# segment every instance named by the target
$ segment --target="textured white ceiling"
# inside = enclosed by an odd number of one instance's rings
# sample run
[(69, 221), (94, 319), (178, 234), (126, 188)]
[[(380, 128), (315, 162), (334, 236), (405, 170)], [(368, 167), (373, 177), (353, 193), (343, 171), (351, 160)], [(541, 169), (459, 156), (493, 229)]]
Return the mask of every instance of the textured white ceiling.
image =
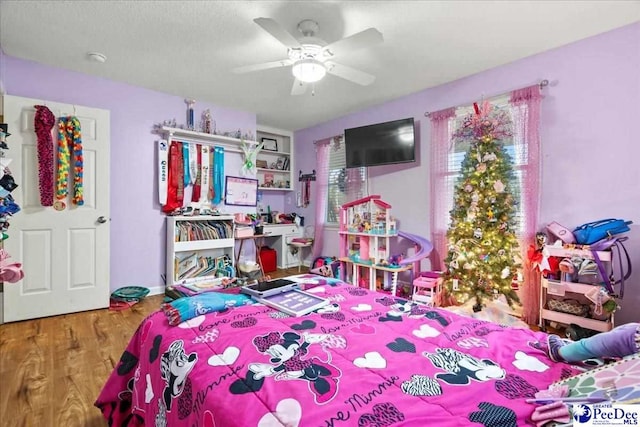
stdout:
[[(640, 1), (269, 1), (19, 1), (1, 0), (0, 5), (0, 44), (6, 54), (181, 96), (256, 113), (260, 124), (295, 130), (321, 123), (339, 116), (466, 76), (640, 20)], [(375, 75), (377, 80), (370, 86), (362, 87), (330, 75), (315, 85), (315, 95), (290, 96), (293, 78), (289, 67), (239, 75), (229, 72), (234, 67), (286, 58), (286, 49), (252, 21), (258, 17), (272, 17), (295, 36), (297, 23), (305, 18), (319, 22), (319, 36), (329, 43), (371, 27), (383, 32), (384, 43), (342, 58), (339, 62)], [(109, 57), (105, 65), (87, 61), (86, 53), (97, 50)]]

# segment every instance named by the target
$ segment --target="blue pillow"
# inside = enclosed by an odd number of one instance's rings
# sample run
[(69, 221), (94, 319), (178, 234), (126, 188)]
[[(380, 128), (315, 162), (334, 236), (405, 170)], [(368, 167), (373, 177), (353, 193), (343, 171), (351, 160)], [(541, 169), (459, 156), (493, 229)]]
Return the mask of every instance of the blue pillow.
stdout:
[(248, 295), (242, 294), (231, 294), (215, 292), (208, 292), (193, 296), (180, 298), (168, 303), (163, 303), (161, 307), (168, 319), (170, 325), (176, 325), (192, 318), (212, 312), (217, 312), (232, 307), (253, 304), (254, 302)]

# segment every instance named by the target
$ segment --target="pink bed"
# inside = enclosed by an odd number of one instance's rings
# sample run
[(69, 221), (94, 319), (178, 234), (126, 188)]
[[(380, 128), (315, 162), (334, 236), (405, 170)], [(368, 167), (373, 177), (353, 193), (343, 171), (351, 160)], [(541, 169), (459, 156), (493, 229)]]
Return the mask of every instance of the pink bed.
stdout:
[(309, 289), (317, 295), (331, 299), (332, 304), (320, 312), (293, 319), (262, 305), (245, 306), (200, 316), (176, 326), (170, 326), (163, 312), (156, 312), (142, 322), (96, 401), (111, 426), (205, 426), (209, 427), (280, 426), (518, 426), (525, 425), (534, 407), (523, 400), (558, 380), (576, 372), (567, 365), (553, 363), (534, 343), (546, 335), (526, 329), (510, 328), (411, 303), (385, 295), (342, 284), (332, 286), (325, 284)]

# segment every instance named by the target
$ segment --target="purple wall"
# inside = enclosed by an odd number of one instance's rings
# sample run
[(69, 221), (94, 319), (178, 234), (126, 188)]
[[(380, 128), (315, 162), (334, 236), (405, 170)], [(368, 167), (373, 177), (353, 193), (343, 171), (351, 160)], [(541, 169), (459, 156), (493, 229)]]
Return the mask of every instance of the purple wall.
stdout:
[[(634, 265), (640, 266), (640, 192), (640, 170), (637, 159), (640, 154), (638, 121), (640, 100), (640, 22), (444, 85), (426, 90), (313, 127), (296, 132), (296, 168), (306, 170), (314, 169), (315, 159), (311, 142), (340, 133), (346, 128), (413, 116), (418, 122), (420, 144), (418, 160), (415, 164), (369, 168), (370, 194), (379, 194), (393, 206), (392, 213), (398, 218), (400, 230), (428, 237), (429, 194), (428, 155), (430, 125), (424, 113), (470, 102), (502, 93), (546, 79), (552, 84), (544, 90), (541, 124), (542, 154), (542, 181), (540, 221), (541, 227), (554, 220), (569, 227), (600, 218), (616, 217), (634, 220), (628, 246)], [(640, 306), (640, 271), (631, 277), (617, 324), (640, 320), (635, 307)], [(334, 229), (325, 233), (325, 255), (338, 254), (338, 239)], [(300, 213), (313, 222), (313, 205)]]
[[(157, 197), (155, 140), (160, 138), (151, 132), (153, 125), (166, 119), (176, 118), (178, 123), (184, 123), (186, 107), (183, 98), (169, 95), (104, 79), (51, 67), (5, 55), (2, 58), (2, 79), (7, 94), (12, 95), (81, 105), (110, 110), (111, 114), (111, 175), (110, 179), (111, 241), (111, 289), (129, 285), (138, 285), (152, 287), (164, 285), (161, 277), (165, 272), (165, 216), (161, 213)], [(256, 114), (195, 102), (195, 116), (199, 117), (202, 110), (209, 107), (220, 131), (244, 130), (256, 133)], [(226, 156), (225, 170), (231, 175), (238, 175), (241, 163), (239, 154), (232, 153)], [(282, 211), (284, 197), (272, 194), (264, 194), (264, 205), (270, 204), (272, 209)], [(220, 206), (228, 212), (243, 211), (243, 208)]]

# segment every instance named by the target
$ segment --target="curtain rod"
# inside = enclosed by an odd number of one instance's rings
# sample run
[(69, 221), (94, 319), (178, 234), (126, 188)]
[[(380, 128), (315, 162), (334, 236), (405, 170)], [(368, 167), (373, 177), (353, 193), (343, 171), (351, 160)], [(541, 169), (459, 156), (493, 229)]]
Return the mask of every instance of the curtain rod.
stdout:
[(319, 140), (315, 140), (313, 143), (314, 145), (318, 145), (326, 143), (327, 144), (331, 143), (331, 139), (337, 139), (341, 141), (344, 137), (344, 134), (338, 134), (340, 135), (335, 135), (331, 137), (327, 138), (324, 138)]
[[(549, 85), (549, 80), (545, 79), (543, 79), (538, 84), (541, 90), (544, 87)], [(425, 117), (429, 117), (431, 113), (432, 112), (425, 112), (424, 115)], [(468, 104), (463, 104), (465, 105), (459, 105), (451, 108), (457, 108), (462, 106), (466, 106)], [(488, 98), (493, 98), (493, 97), (502, 95), (502, 94), (498, 94), (500, 95), (496, 95)], [(507, 92), (503, 92), (503, 95), (505, 93)]]

